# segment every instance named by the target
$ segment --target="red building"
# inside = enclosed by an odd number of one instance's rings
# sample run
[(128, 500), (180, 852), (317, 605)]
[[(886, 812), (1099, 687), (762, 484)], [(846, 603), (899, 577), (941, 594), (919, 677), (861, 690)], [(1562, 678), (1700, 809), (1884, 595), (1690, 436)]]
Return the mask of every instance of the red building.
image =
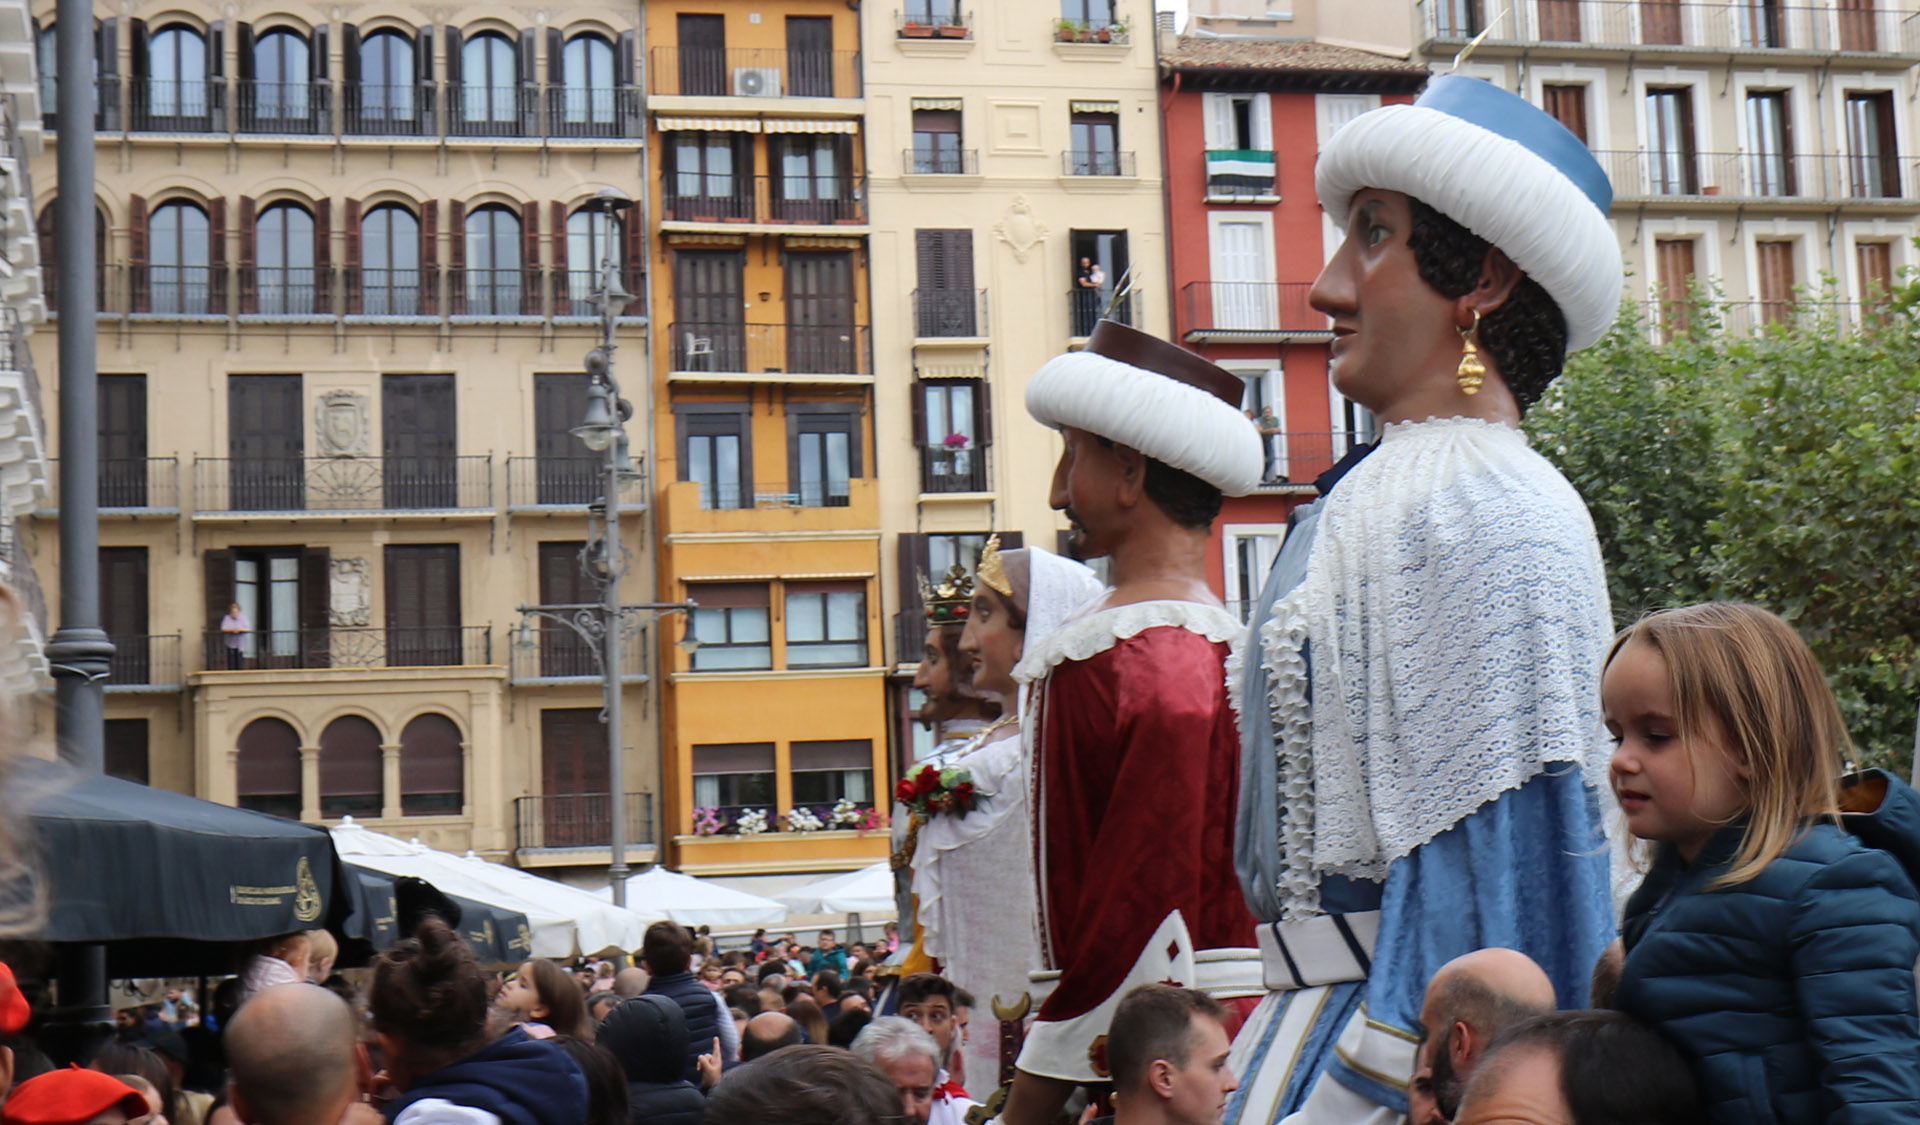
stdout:
[(1320, 148), (1347, 120), (1383, 104), (1410, 101), (1427, 80), (1425, 67), (1399, 59), (1329, 44), (1268, 39), (1185, 36), (1163, 42), (1161, 57), (1163, 136), (1175, 339), (1247, 380), (1246, 407), (1261, 423), (1268, 449), (1267, 484), (1250, 496), (1225, 500), (1208, 569), (1216, 589), (1234, 608), (1256, 597), (1294, 507), (1313, 498), (1312, 481), (1356, 441), (1372, 440), (1372, 418), (1332, 390), (1328, 380), (1329, 321), (1308, 306), (1308, 289), (1339, 239), (1317, 205), (1313, 169)]

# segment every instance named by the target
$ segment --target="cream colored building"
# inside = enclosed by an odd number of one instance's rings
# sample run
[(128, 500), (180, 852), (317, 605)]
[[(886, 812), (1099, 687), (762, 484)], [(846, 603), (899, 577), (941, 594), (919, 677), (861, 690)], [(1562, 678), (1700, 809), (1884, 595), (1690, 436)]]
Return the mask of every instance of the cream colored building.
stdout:
[[(600, 679), (588, 652), (554, 628), (517, 643), (520, 604), (595, 600), (577, 562), (600, 490), (596, 459), (567, 434), (586, 405), (582, 358), (601, 332), (588, 301), (603, 256), (623, 262), (629, 290), (644, 294), (645, 242), (581, 208), (600, 187), (638, 193), (644, 161), (637, 74), (638, 11), (631, 5), (419, 7), (254, 0), (100, 6), (96, 192), (100, 238), (101, 548), (104, 624), (118, 648), (107, 687), (108, 770), (162, 787), (314, 821), (355, 820), (426, 844), (539, 866), (605, 863), (609, 805)], [(652, 859), (651, 801), (658, 779), (647, 638), (634, 639), (625, 666), (629, 862)], [(646, 487), (632, 484), (621, 536), (635, 559), (626, 597), (639, 602), (653, 586), (643, 530)], [(49, 121), (47, 155), (33, 163), (44, 255), (52, 256), (57, 123)], [(55, 495), (32, 522), (32, 557), (51, 587), (59, 572)], [(644, 387), (644, 320), (621, 324), (621, 372)], [(37, 4), (44, 65), (52, 60), (53, 5)], [(53, 333), (33, 338), (42, 369), (54, 368)]]
[[(1064, 521), (1047, 503), (1059, 439), (1026, 416), (1025, 382), (1046, 359), (1073, 346), (1107, 310), (1158, 336), (1170, 332), (1158, 94), (1149, 0), (1072, 0), (1061, 8), (999, 1), (964, 6), (953, 0), (864, 5), (876, 418), (885, 606), (892, 623), (888, 654), (897, 667), (895, 711), (901, 713), (921, 641), (914, 571), (972, 562), (988, 532), (1054, 549)], [(915, 729), (903, 720), (895, 732), (906, 741)]]

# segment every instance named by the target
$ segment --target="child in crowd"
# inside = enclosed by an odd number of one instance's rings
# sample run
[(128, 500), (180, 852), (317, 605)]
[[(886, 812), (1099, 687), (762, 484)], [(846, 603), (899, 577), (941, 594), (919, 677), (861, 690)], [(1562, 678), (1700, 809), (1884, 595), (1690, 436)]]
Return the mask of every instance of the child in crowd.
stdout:
[(249, 959), (241, 974), (240, 1004), (266, 988), (282, 984), (301, 983), (308, 981), (311, 952), (311, 940), (306, 932), (296, 932), (268, 940), (262, 949)]
[(556, 1034), (588, 1039), (592, 1037), (587, 1021), (583, 991), (567, 971), (551, 961), (535, 959), (523, 963), (515, 974), (505, 981), (495, 1001), (495, 1006), (523, 1028), (529, 1036), (538, 1039), (553, 1038)]
[(1920, 796), (1883, 770), (1839, 778), (1850, 743), (1836, 702), (1810, 650), (1784, 621), (1754, 606), (1712, 603), (1653, 614), (1621, 635), (1609, 655), (1602, 690), (1606, 724), (1617, 746), (1611, 762), (1612, 787), (1631, 833), (1653, 845), (1651, 870), (1627, 903), (1622, 929), (1625, 957), (1613, 1000), (1619, 1009), (1659, 1026), (1691, 1057), (1711, 1109), (1712, 1124), (1845, 1122), (1851, 1125), (1920, 1121), (1920, 1012), (1916, 1011), (1915, 965), (1920, 956), (1920, 899), (1912, 877), (1920, 865)]

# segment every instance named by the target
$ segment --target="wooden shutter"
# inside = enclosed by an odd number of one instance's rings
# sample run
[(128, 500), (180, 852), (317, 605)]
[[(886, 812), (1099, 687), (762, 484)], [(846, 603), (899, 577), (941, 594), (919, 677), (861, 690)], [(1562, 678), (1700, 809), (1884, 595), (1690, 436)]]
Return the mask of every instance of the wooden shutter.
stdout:
[(426, 713), (411, 720), (400, 734), (400, 779), (403, 815), (450, 815), (459, 811), (464, 795), (464, 759), (459, 728), (449, 717), (435, 713)]
[(149, 220), (145, 199), (139, 195), (130, 195), (128, 201), (129, 252), (128, 256), (130, 312), (146, 312), (151, 310), (151, 292), (149, 272)]
[[(463, 75), (462, 38), (458, 28), (447, 27), (444, 36), (445, 76), (444, 95), (447, 100), (446, 113), (447, 129), (453, 132), (461, 119), (464, 108), (464, 97), (461, 88)], [(431, 32), (423, 31), (422, 40), (430, 40)]]
[[(46, 305), (50, 311), (58, 309), (57, 235), (56, 204), (50, 201), (41, 211), (36, 220), (36, 231)], [(111, 309), (104, 290), (96, 292), (96, 301), (101, 309)]]
[(330, 550), (324, 547), (306, 547), (301, 550), (299, 565), (300, 624), (304, 648), (304, 666), (310, 668), (330, 667), (331, 644), (330, 637)]
[(150, 784), (149, 742), (148, 719), (109, 719), (104, 721), (104, 771), (108, 776), (143, 785)]
[(256, 244), (257, 226), (256, 203), (252, 197), (243, 196), (239, 198), (238, 225), (239, 312), (243, 314), (258, 312), (256, 264)]
[[(564, 91), (565, 87), (564, 58), (564, 35), (558, 27), (549, 27), (546, 42), (548, 79), (549, 90)], [(550, 125), (550, 132), (557, 132), (558, 120)], [(556, 113), (560, 108), (559, 101), (554, 102)]]
[(1867, 307), (1879, 307), (1886, 305), (1893, 286), (1891, 244), (1883, 242), (1862, 242), (1856, 244), (1859, 293)]
[(209, 308), (212, 313), (221, 314), (226, 313), (229, 287), (227, 253), (227, 200), (223, 197), (214, 197), (208, 201), (209, 235)]
[(993, 414), (991, 402), (991, 383), (984, 377), (975, 383), (976, 421), (976, 443), (983, 447), (991, 445), (993, 441)]
[(922, 533), (902, 533), (897, 536), (896, 551), (900, 612), (895, 659), (899, 664), (919, 660), (924, 634), (924, 607), (917, 577), (926, 572), (929, 565), (928, 537)]
[(261, 718), (249, 723), (236, 738), (236, 771), (237, 793), (241, 807), (254, 808), (261, 807), (248, 798), (291, 798), (290, 806), (274, 800), (271, 804), (291, 808), (301, 804), (302, 768), (298, 735), (286, 722), (273, 718)]
[(438, 297), (442, 282), (439, 269), (438, 200), (426, 200), (421, 203), (420, 220), (421, 243), (420, 252), (421, 271), (420, 284), (420, 310), (425, 315), (437, 315), (439, 311)]
[(925, 448), (927, 444), (925, 399), (928, 389), (934, 385), (916, 379), (912, 385), (910, 401), (913, 440), (917, 448)]
[[(330, 74), (329, 26), (323, 24), (314, 29), (309, 57), (309, 79), (317, 83), (325, 82)], [(319, 97), (322, 107), (327, 103), (323, 92)]]
[(621, 33), (616, 41), (615, 80), (618, 119), (621, 123), (623, 136), (638, 136), (641, 132), (638, 121), (640, 102), (636, 89), (638, 69), (637, 33), (630, 30)]
[(100, 374), (98, 378), (97, 432), (99, 445), (101, 507), (141, 508), (148, 506), (146, 377), (138, 374)]
[[(609, 790), (607, 739), (596, 708), (550, 708), (541, 710), (542, 790), (550, 798), (563, 795), (604, 794)], [(547, 844), (555, 845), (554, 823), (549, 821)]]
[(1586, 87), (1582, 85), (1548, 85), (1543, 87), (1543, 99), (1547, 113), (1573, 133), (1583, 144), (1588, 143), (1586, 104)]
[(96, 45), (96, 59), (99, 77), (100, 119), (99, 124), (102, 131), (118, 131), (120, 127), (120, 104), (118, 38), (119, 16), (101, 20)]
[(362, 214), (360, 200), (349, 198), (344, 201), (343, 224), (344, 248), (343, 297), (344, 313), (357, 314), (363, 310), (363, 281)]
[(1681, 43), (1681, 9), (1679, 0), (1641, 0), (1640, 6), (1643, 42), (1648, 44), (1677, 45)]
[(467, 311), (465, 243), (465, 210), (463, 202), (457, 200), (449, 202), (448, 219), (448, 276), (449, 312), (454, 315), (462, 315)]
[(360, 53), (361, 37), (356, 25), (344, 24), (342, 30), (342, 69), (343, 87), (346, 97), (347, 131), (353, 131), (358, 109), (362, 77)]
[(539, 82), (536, 54), (536, 32), (532, 29), (521, 29), (517, 50), (517, 60), (520, 88), (516, 95), (519, 101), (520, 131), (522, 136), (537, 136), (540, 132), (536, 93)]
[(1874, 108), (1880, 171), (1880, 191), (1885, 198), (1897, 198), (1901, 196), (1901, 177), (1895, 121), (1895, 108), (1892, 94), (1883, 92), (1872, 96), (1871, 100)]
[(1792, 307), (1795, 272), (1793, 258), (1795, 244), (1790, 241), (1761, 241), (1756, 244), (1756, 252), (1759, 268), (1759, 292), (1763, 322), (1770, 323), (1785, 319)]
[[(522, 254), (521, 271), (524, 279), (521, 287), (522, 313), (526, 315), (539, 315), (541, 302), (541, 287), (538, 283), (540, 265), (539, 202), (529, 201), (523, 206), (521, 215), (522, 237)], [(524, 45), (530, 49), (530, 42)]]
[(330, 722), (319, 736), (318, 782), (321, 814), (324, 819), (366, 808), (365, 803), (336, 800), (342, 798), (374, 798), (372, 803), (377, 809), (382, 799), (384, 771), (380, 732), (369, 720), (357, 715), (344, 715)]
[(1656, 262), (1658, 279), (1662, 292), (1661, 316), (1668, 338), (1690, 331), (1690, 299), (1691, 283), (1695, 273), (1695, 245), (1692, 239), (1656, 240)]
[(129, 72), (133, 89), (133, 103), (136, 114), (145, 114), (148, 105), (149, 93), (147, 86), (150, 58), (150, 41), (146, 20), (134, 18), (128, 20), (130, 53), (129, 58)]
[(332, 231), (332, 200), (322, 197), (314, 202), (313, 209), (314, 312), (328, 316), (333, 310)]
[[(209, 114), (209, 128), (215, 132), (225, 132), (228, 126), (225, 116), (226, 72), (225, 43), (225, 20), (211, 22), (205, 43), (207, 68), (205, 73), (196, 79), (206, 89), (206, 104)], [(251, 68), (252, 52), (249, 48), (242, 56)]]
[(1878, 50), (1878, 39), (1876, 21), (1876, 0), (1837, 0), (1840, 29), (1840, 50), (1847, 51), (1874, 52)]
[(648, 253), (646, 225), (642, 222), (637, 209), (630, 209), (618, 219), (624, 241), (623, 254), (624, 281), (629, 291), (636, 294), (644, 303), (648, 298), (645, 282)]
[[(256, 77), (255, 52), (255, 35), (250, 24), (243, 21), (236, 24), (237, 76), (242, 83), (242, 95), (249, 113), (257, 109), (257, 102), (253, 97), (253, 91), (247, 84), (252, 82)], [(210, 43), (210, 55), (215, 54)]]
[(112, 662), (117, 672), (133, 656), (144, 665), (145, 652), (144, 643), (149, 630), (149, 584), (148, 553), (146, 547), (103, 547), (98, 550), (98, 570), (102, 629), (112, 637), (137, 638), (138, 652), (116, 652)]
[(205, 668), (224, 667), (224, 640), (219, 630), (220, 623), (235, 600), (235, 580), (234, 551), (230, 549), (210, 549), (202, 552), (205, 599), (205, 620), (203, 658)]
[(551, 294), (553, 316), (572, 314), (568, 233), (568, 212), (566, 203), (555, 201), (550, 206), (549, 256), (552, 275)]

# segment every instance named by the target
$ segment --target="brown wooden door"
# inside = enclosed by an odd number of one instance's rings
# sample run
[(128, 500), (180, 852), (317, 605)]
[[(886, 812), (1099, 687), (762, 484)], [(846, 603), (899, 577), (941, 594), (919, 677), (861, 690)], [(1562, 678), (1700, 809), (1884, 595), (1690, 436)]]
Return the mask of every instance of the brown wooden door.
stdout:
[(229, 508), (238, 511), (283, 511), (303, 509), (304, 490), (302, 376), (296, 375), (230, 375), (229, 380)]
[(1794, 261), (1794, 243), (1789, 241), (1763, 241), (1756, 244), (1761, 318), (1763, 323), (1774, 323), (1784, 320), (1791, 314), (1796, 280)]
[[(581, 564), (583, 541), (551, 541), (538, 544), (539, 602), (544, 605), (575, 605), (598, 601), (601, 593), (588, 579)], [(543, 677), (598, 676), (599, 672), (592, 650), (573, 630), (555, 622), (543, 620), (540, 624), (540, 673)]]
[(119, 684), (144, 684), (150, 682), (151, 660), (149, 645), (149, 590), (148, 553), (146, 547), (107, 547), (99, 549), (99, 570), (101, 625), (116, 648), (110, 662), (109, 682)]
[(737, 251), (680, 251), (675, 253), (675, 323), (673, 328), (674, 370), (748, 372), (747, 335), (744, 319), (744, 253)]
[(1839, 19), (1840, 48), (1844, 51), (1878, 52), (1878, 26), (1875, 0), (1838, 0), (1837, 6)]
[(679, 93), (684, 96), (725, 96), (729, 94), (729, 74), (726, 57), (724, 15), (682, 13), (677, 16)]
[(1688, 332), (1690, 328), (1690, 298), (1692, 281), (1695, 275), (1695, 243), (1690, 239), (1656, 240), (1658, 278), (1661, 288), (1661, 318), (1667, 338)]
[(609, 838), (609, 752), (605, 726), (600, 722), (598, 708), (569, 708), (541, 710), (541, 735), (544, 847), (561, 847), (606, 844)]
[(148, 721), (144, 719), (109, 719), (104, 721), (104, 772), (109, 776), (143, 785), (150, 784), (149, 742)]
[(1891, 244), (1883, 242), (1864, 242), (1856, 244), (1856, 254), (1859, 288), (1864, 308), (1877, 309), (1885, 306), (1893, 286), (1893, 271), (1891, 253)]
[(382, 380), (384, 500), (387, 508), (400, 510), (445, 509), (459, 506), (455, 427), (455, 377), (451, 374), (388, 374)]
[(390, 667), (458, 665), (462, 663), (459, 546), (450, 544), (428, 545), (389, 545), (386, 549), (386, 588), (387, 658)]
[(600, 494), (599, 458), (590, 455), (570, 431), (584, 416), (590, 379), (584, 372), (536, 373), (535, 380), (536, 466), (536, 503), (546, 505), (587, 505)]
[(1641, 0), (1642, 41), (1648, 44), (1675, 45), (1682, 43), (1681, 28), (1681, 8), (1679, 0)]
[(1542, 40), (1550, 42), (1578, 42), (1581, 38), (1580, 0), (1539, 0), (1539, 11)]
[(853, 276), (852, 254), (845, 252), (795, 252), (786, 254), (787, 332), (787, 369), (791, 372), (825, 374), (860, 374), (855, 344)]
[(148, 506), (147, 428), (147, 409), (145, 376), (136, 374), (103, 374), (98, 376), (99, 503), (101, 508), (142, 508)]
[(1543, 85), (1544, 107), (1547, 113), (1562, 124), (1584, 144), (1589, 143), (1587, 127), (1586, 94), (1587, 90), (1584, 85)]
[(832, 17), (788, 16), (786, 20), (787, 58), (786, 95), (796, 97), (831, 97), (835, 95), (832, 41)]
[(916, 335), (923, 337), (971, 337), (980, 335), (976, 310), (973, 253), (970, 229), (916, 230), (917, 279)]

